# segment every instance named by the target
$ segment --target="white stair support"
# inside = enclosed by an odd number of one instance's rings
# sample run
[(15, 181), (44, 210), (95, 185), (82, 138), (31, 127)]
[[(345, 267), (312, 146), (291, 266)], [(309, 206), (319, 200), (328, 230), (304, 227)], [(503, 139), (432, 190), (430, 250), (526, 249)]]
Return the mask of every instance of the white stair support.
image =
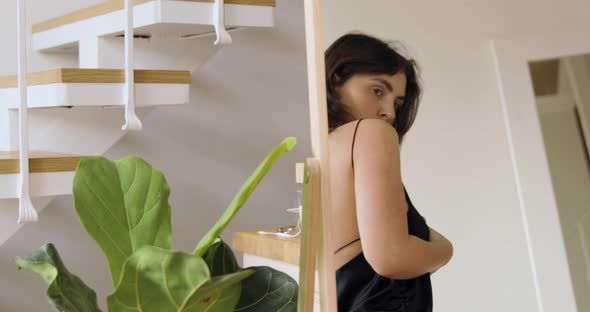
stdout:
[[(35, 108), (48, 107), (71, 106), (83, 107), (86, 106), (124, 106), (126, 101), (124, 83), (58, 83), (54, 84), (28, 86), (29, 108)], [(137, 101), (137, 107), (143, 107), (164, 105), (187, 104), (189, 99), (189, 91), (190, 85), (186, 84), (169, 84), (147, 83), (139, 83), (135, 85), (135, 97)], [(10, 89), (0, 89), (0, 98), (2, 102), (0, 104), (10, 109), (18, 108), (18, 91), (15, 87)]]
[(81, 39), (79, 42), (79, 68), (122, 68), (123, 66), (120, 54), (121, 49), (119, 44), (117, 42), (119, 38), (109, 37), (99, 37), (89, 36)]
[[(140, 34), (149, 33), (153, 36), (179, 38), (183, 36), (201, 32), (209, 32), (214, 24), (213, 9), (214, 3), (202, 2), (178, 1), (170, 0), (166, 1), (153, 1), (134, 6), (134, 22), (136, 33)], [(115, 35), (124, 33), (124, 10), (119, 10), (55, 28), (33, 34), (33, 49), (41, 51), (59, 50), (72, 45), (77, 45), (80, 39), (93, 36), (98, 37)], [(274, 27), (274, 7), (229, 4), (224, 4), (224, 21), (226, 27)]]
[(10, 128), (11, 123), (10, 119), (9, 110), (2, 108), (0, 108), (0, 151), (16, 150), (16, 148), (12, 149), (10, 140), (11, 134), (18, 133)]
[(134, 9), (133, 0), (125, 0), (126, 21), (125, 36), (125, 91), (126, 95), (125, 110), (125, 123), (122, 128), (122, 130), (130, 130), (137, 131), (142, 129), (142, 124), (135, 112), (134, 85), (134, 64), (133, 60), (134, 56), (133, 49), (134, 34), (133, 29), (133, 13)]
[[(67, 108), (63, 107), (36, 109), (31, 109), (29, 113), (30, 124), (29, 129), (29, 145), (31, 150), (35, 150), (80, 155), (102, 155), (126, 134), (121, 128), (121, 118), (123, 111), (122, 106), (109, 108), (97, 107), (79, 107)], [(18, 111), (9, 109), (8, 116), (9, 125), (0, 124), (0, 133), (7, 129), (18, 129)], [(9, 148), (4, 150), (18, 150), (18, 137), (16, 131), (7, 132), (6, 140)], [(153, 111), (154, 107), (139, 107), (136, 112), (139, 116), (144, 118)], [(31, 196), (40, 196), (39, 193), (44, 193), (46, 188), (52, 186), (42, 185), (43, 189), (31, 187)], [(71, 194), (71, 181), (70, 190), (67, 194)]]
[(27, 35), (26, 0), (17, 0), (17, 30), (18, 42), (17, 46), (18, 64), (18, 79), (19, 101), (19, 165), (20, 169), (19, 174), (19, 181), (13, 185), (18, 185), (19, 209), (19, 213), (17, 223), (21, 223), (36, 222), (38, 219), (38, 215), (32, 203), (29, 191), (29, 174), (28, 131), (28, 124), (27, 115), (28, 111), (27, 100), (27, 44), (26, 46)]
[(214, 16), (214, 25), (217, 37), (214, 43), (216, 45), (228, 45), (232, 43), (232, 39), (225, 27), (224, 10), (224, 0), (215, 0), (214, 7), (213, 18)]
[[(125, 27), (125, 10), (119, 10), (114, 12), (94, 17), (47, 30), (41, 32), (33, 33), (32, 40), (32, 49), (40, 51), (61, 51), (74, 45), (77, 45), (82, 39), (90, 37), (100, 37), (104, 36), (124, 33)], [(135, 6), (134, 13), (134, 21), (136, 27), (143, 27), (157, 23), (157, 18), (154, 14), (158, 12), (155, 2), (149, 2)]]
[[(75, 172), (73, 171), (66, 171), (64, 172), (38, 173), (30, 173), (30, 192), (36, 196), (52, 196), (70, 194), (72, 193), (72, 183)], [(17, 187), (20, 174), (2, 174), (0, 177), (0, 186), (3, 186), (0, 190), (0, 199), (18, 198), (19, 192)]]
[[(181, 39), (168, 37), (134, 38), (134, 64), (136, 69), (153, 69), (186, 70), (194, 71), (223, 47), (210, 44), (211, 36), (215, 36), (215, 32), (211, 32), (200, 35), (185, 37)], [(88, 37), (79, 42), (79, 68), (125, 68), (125, 58), (121, 52), (124, 48), (124, 38), (118, 37)], [(39, 53), (44, 56), (55, 54)]]
[[(145, 2), (134, 7), (134, 34), (148, 36), (149, 39), (135, 39), (134, 52), (135, 69), (181, 69), (194, 71), (221, 47), (217, 45), (211, 45), (209, 37), (197, 40), (181, 40), (203, 34), (215, 34), (213, 14), (215, 3), (169, 0)], [(84, 68), (98, 68), (94, 65), (106, 64), (103, 68), (124, 68), (124, 59), (121, 53), (111, 58), (112, 50), (116, 47), (122, 51), (125, 39), (118, 37), (124, 33), (124, 9), (39, 32), (32, 35), (33, 49), (40, 52), (64, 51), (79, 52), (80, 65)], [(231, 4), (224, 4), (223, 19), (225, 27), (274, 27), (274, 7), (266, 6)], [(87, 38), (106, 38), (113, 39), (104, 42), (99, 39), (94, 43)], [(88, 56), (81, 53), (90, 53)], [(105, 49), (104, 55), (101, 49)]]

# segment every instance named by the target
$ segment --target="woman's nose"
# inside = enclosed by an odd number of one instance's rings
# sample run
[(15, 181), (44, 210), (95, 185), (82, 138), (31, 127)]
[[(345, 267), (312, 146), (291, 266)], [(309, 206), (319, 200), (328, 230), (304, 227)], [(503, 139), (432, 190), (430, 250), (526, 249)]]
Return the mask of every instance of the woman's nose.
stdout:
[(383, 108), (380, 114), (380, 117), (389, 123), (393, 123), (394, 118), (395, 116), (395, 112), (393, 108)]

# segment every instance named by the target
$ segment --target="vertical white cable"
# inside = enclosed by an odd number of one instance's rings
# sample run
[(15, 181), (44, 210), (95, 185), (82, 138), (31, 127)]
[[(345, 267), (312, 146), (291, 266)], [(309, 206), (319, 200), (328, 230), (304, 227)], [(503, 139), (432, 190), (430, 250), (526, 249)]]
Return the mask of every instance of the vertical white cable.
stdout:
[(225, 10), (224, 4), (224, 0), (215, 0), (213, 7), (213, 18), (214, 26), (216, 33), (216, 41), (213, 43), (216, 45), (220, 44), (223, 45), (228, 45), (232, 43), (232, 39), (225, 27), (224, 8)]
[(126, 25), (125, 30), (125, 81), (126, 85), (125, 92), (125, 125), (121, 128), (124, 130), (142, 130), (142, 124), (135, 112), (134, 89), (134, 49), (133, 44), (134, 36), (133, 32), (134, 18), (133, 11), (134, 13), (134, 7), (133, 0), (125, 0)]
[(28, 139), (28, 120), (27, 115), (28, 111), (27, 96), (27, 43), (26, 0), (17, 0), (17, 38), (18, 78), (19, 100), (19, 145), (20, 149), (19, 156), (20, 173), (19, 190), (19, 212), (18, 223), (35, 222), (38, 220), (38, 215), (32, 204), (29, 192), (29, 162)]

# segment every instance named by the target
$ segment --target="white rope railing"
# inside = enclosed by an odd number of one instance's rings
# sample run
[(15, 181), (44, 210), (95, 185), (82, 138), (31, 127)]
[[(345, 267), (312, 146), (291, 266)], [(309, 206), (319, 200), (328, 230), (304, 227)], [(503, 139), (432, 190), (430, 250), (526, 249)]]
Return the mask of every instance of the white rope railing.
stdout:
[(225, 27), (224, 8), (224, 0), (215, 0), (213, 8), (213, 17), (214, 27), (216, 32), (217, 38), (214, 44), (217, 45), (219, 44), (224, 45), (228, 45), (232, 43), (232, 39)]
[(134, 36), (133, 28), (134, 22), (134, 15), (133, 17), (134, 7), (133, 0), (125, 0), (126, 25), (125, 30), (125, 81), (126, 85), (125, 92), (125, 123), (122, 128), (124, 130), (142, 130), (142, 124), (135, 111), (134, 82), (134, 63), (133, 59), (134, 55), (134, 48), (133, 44)]
[[(18, 223), (34, 222), (38, 220), (38, 215), (32, 203), (30, 195), (29, 176), (28, 123), (27, 84), (27, 69), (26, 65), (27, 53), (27, 43), (26, 0), (17, 0), (18, 72), (19, 106), (19, 139), (20, 151), (19, 155), (20, 169), (19, 194), (20, 198)], [(135, 111), (134, 82), (134, 48), (133, 43), (134, 7), (133, 0), (125, 0), (126, 25), (125, 32), (125, 123), (122, 127), (123, 130), (142, 130), (142, 124)], [(217, 37), (215, 44), (227, 45), (232, 43), (232, 39), (225, 27), (224, 12), (224, 0), (215, 0), (213, 16), (215, 29)]]
[(19, 201), (19, 210), (18, 223), (36, 222), (38, 219), (38, 215), (32, 203), (29, 187), (29, 167), (28, 132), (28, 114), (27, 91), (27, 30), (26, 5), (26, 0), (17, 0), (17, 37), (18, 79), (19, 101), (19, 155), (20, 179), (18, 187)]

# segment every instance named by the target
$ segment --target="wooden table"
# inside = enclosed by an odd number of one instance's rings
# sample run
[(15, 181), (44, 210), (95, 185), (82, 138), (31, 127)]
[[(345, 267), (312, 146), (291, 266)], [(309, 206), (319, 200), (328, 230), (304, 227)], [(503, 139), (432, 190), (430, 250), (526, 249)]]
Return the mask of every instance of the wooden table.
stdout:
[[(236, 252), (243, 252), (243, 267), (258, 266), (267, 266), (286, 273), (297, 281), (299, 281), (299, 260), (300, 240), (299, 236), (293, 238), (281, 237), (273, 235), (258, 234), (257, 230), (243, 231), (234, 232), (232, 239), (232, 250)], [(314, 302), (314, 311), (320, 311), (319, 282), (318, 272), (316, 271), (315, 275)], [(267, 232), (274, 232), (275, 230), (263, 229)]]

